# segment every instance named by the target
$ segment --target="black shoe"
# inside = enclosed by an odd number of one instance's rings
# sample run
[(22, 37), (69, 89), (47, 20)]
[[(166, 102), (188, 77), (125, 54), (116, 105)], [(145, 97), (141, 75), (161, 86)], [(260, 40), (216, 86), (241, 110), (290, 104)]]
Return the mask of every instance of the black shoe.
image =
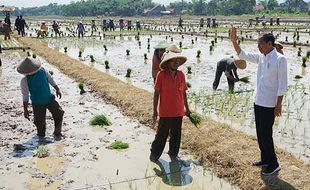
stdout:
[(269, 165), (267, 163), (260, 161), (256, 161), (252, 163), (252, 166), (262, 167), (266, 167)]
[(276, 173), (281, 170), (281, 166), (280, 168), (279, 164), (278, 164), (274, 166), (269, 166), (265, 168), (262, 172), (262, 175), (266, 176), (270, 176)]
[(154, 155), (150, 154), (150, 158), (149, 156), (150, 161), (155, 163), (156, 162), (158, 161), (158, 157), (157, 159)]

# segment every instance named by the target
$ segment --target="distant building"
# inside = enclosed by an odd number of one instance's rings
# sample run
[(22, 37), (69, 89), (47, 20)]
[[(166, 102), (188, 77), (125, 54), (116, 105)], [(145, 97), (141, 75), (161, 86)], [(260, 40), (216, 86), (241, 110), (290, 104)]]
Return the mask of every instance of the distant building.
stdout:
[(253, 7), (253, 9), (256, 13), (256, 11), (260, 11), (265, 9), (263, 5), (257, 5)]
[(163, 14), (172, 14), (168, 12), (170, 11), (167, 11), (164, 5), (157, 5), (151, 9), (148, 9), (144, 10), (143, 15), (148, 16), (159, 16)]

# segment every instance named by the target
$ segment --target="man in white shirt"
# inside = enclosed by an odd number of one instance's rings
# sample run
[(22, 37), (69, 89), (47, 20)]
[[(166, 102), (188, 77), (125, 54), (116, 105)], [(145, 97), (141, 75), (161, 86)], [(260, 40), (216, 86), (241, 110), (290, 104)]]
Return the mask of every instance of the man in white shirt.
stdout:
[(282, 102), (283, 96), (287, 90), (287, 62), (285, 57), (274, 49), (275, 37), (270, 33), (262, 35), (258, 40), (258, 48), (261, 53), (249, 53), (242, 50), (237, 42), (237, 33), (236, 28), (232, 27), (230, 37), (235, 50), (240, 58), (258, 64), (257, 79), (257, 85), (255, 95), (254, 108), (256, 128), (258, 142), (261, 153), (261, 160), (253, 163), (254, 166), (260, 166), (263, 168), (262, 173), (264, 175), (272, 175), (281, 169), (276, 157), (272, 135), (272, 129), (274, 122), (275, 116), (281, 116), (282, 110)]

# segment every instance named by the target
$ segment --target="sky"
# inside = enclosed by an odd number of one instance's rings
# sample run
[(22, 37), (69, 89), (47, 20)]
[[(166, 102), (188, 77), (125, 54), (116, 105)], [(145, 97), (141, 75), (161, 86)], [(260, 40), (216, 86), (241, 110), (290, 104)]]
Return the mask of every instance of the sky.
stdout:
[[(0, 0), (0, 5), (12, 6), (21, 7), (30, 7), (47, 5), (51, 3), (66, 4), (68, 4), (73, 1), (78, 1), (76, 0)], [(153, 2), (162, 4), (167, 5), (171, 2), (179, 1), (181, 0), (153, 0)], [(278, 2), (282, 2), (286, 0), (278, 0)], [(306, 0), (306, 2), (310, 1), (310, 0)], [(187, 1), (191, 1), (189, 0), (184, 0)]]

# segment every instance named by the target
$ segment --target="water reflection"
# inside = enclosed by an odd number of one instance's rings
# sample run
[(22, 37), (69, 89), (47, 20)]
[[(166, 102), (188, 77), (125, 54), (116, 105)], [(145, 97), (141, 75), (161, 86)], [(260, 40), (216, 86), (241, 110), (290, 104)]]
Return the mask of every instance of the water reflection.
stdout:
[(160, 171), (156, 168), (154, 168), (154, 170), (157, 176), (161, 177), (163, 182), (168, 185), (173, 186), (185, 186), (191, 184), (193, 180), (192, 176), (189, 175), (189, 170), (190, 172), (191, 168), (189, 164), (184, 164), (185, 162), (181, 160), (177, 160), (169, 162), (166, 161), (162, 159), (155, 163), (160, 167)]

